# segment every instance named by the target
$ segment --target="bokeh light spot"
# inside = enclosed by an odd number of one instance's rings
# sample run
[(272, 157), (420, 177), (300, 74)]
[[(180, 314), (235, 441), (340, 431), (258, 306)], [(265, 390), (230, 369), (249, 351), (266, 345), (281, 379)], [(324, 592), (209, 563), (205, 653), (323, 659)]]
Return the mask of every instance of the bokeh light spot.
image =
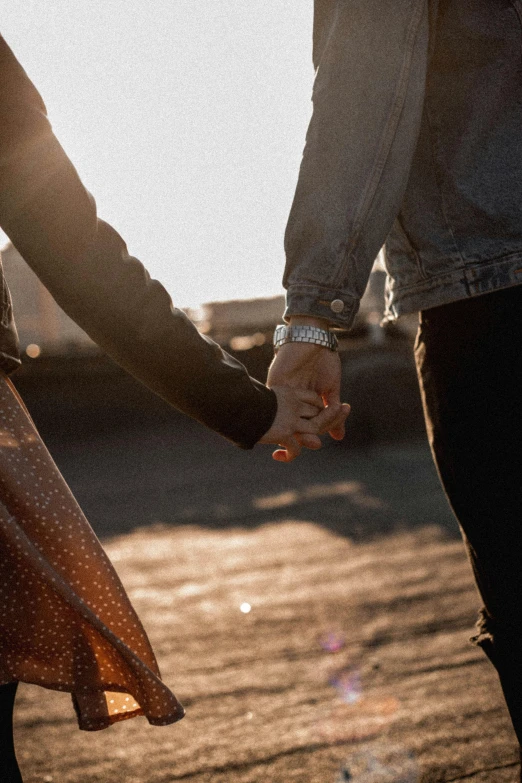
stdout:
[(26, 353), (29, 358), (38, 358), (41, 354), (41, 349), (39, 345), (35, 344), (29, 344), (26, 348)]

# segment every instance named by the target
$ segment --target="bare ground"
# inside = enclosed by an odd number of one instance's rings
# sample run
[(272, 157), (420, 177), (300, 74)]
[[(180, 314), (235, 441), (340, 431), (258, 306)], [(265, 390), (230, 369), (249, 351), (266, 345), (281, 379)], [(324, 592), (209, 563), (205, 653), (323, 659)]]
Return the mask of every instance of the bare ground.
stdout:
[(164, 677), (188, 709), (185, 719), (172, 727), (152, 728), (141, 717), (94, 734), (77, 732), (69, 696), (23, 685), (16, 718), (17, 747), (27, 783), (166, 783), (181, 780), (196, 783), (331, 783), (348, 779), (362, 783), (421, 783), (462, 780), (477, 783), (515, 783), (519, 771), (516, 744), (494, 672), (480, 650), (468, 644), (479, 603), (462, 545), (423, 444), (350, 451), (332, 447), (286, 469), (271, 462), (265, 449), (246, 454), (204, 433), (196, 425), (181, 422), (168, 428), (113, 431), (69, 440), (47, 434), (57, 460), (100, 535), (152, 639)]

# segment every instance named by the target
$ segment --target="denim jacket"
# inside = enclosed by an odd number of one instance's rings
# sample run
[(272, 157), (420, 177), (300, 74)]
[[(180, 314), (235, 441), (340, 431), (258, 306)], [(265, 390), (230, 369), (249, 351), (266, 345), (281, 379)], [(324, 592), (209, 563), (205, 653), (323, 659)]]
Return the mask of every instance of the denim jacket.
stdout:
[(315, 315), (343, 328), (351, 326), (377, 253), (384, 244), (387, 272), (386, 319), (522, 283), (522, 0), (315, 0), (313, 113), (285, 238), (287, 303), (285, 317), (298, 314)]
[[(217, 344), (200, 334), (181, 310), (174, 308), (167, 292), (159, 282), (151, 279), (143, 265), (129, 254), (123, 240), (111, 226), (98, 219), (94, 200), (86, 190), (51, 129), (42, 100), (4, 40), (0, 36), (0, 224), (26, 261), (65, 311), (116, 361), (166, 401), (244, 448), (251, 448), (270, 427), (276, 414), (277, 402), (274, 392), (249, 376), (243, 365), (221, 349)], [(1, 316), (0, 321), (0, 371), (10, 373), (21, 364), (9, 292), (0, 267)]]

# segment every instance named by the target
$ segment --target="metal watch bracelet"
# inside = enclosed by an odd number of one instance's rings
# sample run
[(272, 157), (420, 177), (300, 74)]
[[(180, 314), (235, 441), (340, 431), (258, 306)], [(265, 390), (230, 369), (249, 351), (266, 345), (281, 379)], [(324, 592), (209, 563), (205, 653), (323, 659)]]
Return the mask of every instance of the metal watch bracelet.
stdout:
[(332, 351), (338, 351), (338, 343), (336, 335), (332, 332), (328, 330), (313, 326), (307, 326), (303, 325), (297, 326), (288, 326), (283, 324), (276, 327), (273, 340), (275, 353), (283, 345), (290, 342), (301, 342), (318, 345), (327, 348)]

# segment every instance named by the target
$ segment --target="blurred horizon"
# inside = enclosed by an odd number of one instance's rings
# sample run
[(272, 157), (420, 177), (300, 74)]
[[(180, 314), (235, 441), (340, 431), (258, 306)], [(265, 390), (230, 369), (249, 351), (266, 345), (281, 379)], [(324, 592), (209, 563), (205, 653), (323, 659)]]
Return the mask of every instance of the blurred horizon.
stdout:
[[(276, 296), (282, 293), (281, 281), (284, 263), (283, 234), (294, 191), (310, 113), (313, 72), (311, 61), (312, 2), (294, 5), (268, 0), (263, 4), (237, 4), (229, 0), (158, 0), (153, 4), (139, 0), (130, 5), (122, 1), (58, 0), (50, 6), (41, 0), (29, 0), (4, 9), (1, 32), (44, 97), (55, 132), (97, 202), (100, 216), (112, 223), (153, 276), (164, 284), (178, 307), (195, 307), (206, 302)], [(0, 246), (8, 240), (0, 231)]]

